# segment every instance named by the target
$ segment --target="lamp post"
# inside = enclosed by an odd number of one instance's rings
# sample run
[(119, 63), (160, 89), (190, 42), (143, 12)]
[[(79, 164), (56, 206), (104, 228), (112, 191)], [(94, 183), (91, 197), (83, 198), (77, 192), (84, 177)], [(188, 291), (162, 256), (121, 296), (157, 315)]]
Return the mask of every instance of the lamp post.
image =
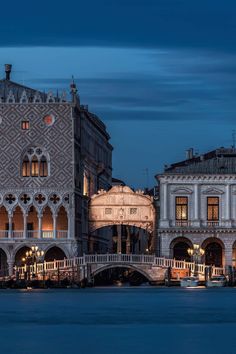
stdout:
[(205, 253), (204, 249), (201, 248), (199, 244), (193, 244), (193, 248), (189, 248), (187, 251), (190, 256), (191, 256), (192, 260), (194, 263), (194, 274), (195, 276), (198, 275), (197, 266), (198, 263), (201, 263), (201, 259), (202, 257)]
[[(32, 277), (34, 273), (35, 275), (37, 275), (37, 261), (41, 259), (44, 255), (44, 251), (39, 249), (39, 247), (37, 246), (32, 246), (30, 250), (25, 252), (25, 257), (22, 258), (22, 261), (29, 267), (27, 270), (28, 277), (29, 279), (27, 280), (30, 280), (30, 265), (33, 265)], [(35, 270), (35, 274), (34, 272)]]

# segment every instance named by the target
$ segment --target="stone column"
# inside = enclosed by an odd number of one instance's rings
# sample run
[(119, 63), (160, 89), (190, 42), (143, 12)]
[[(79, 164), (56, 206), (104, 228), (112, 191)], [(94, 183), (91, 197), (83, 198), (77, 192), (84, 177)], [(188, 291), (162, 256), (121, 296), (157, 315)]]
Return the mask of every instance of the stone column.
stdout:
[(53, 214), (53, 238), (56, 239), (57, 237), (57, 214)]
[(167, 220), (168, 216), (167, 214), (168, 212), (167, 206), (168, 208), (167, 201), (167, 183), (164, 183), (163, 186), (163, 219), (166, 220)]
[(38, 215), (38, 238), (40, 238), (41, 240), (42, 236), (42, 215)]
[(121, 252), (122, 245), (121, 230), (121, 225), (118, 225), (117, 228), (117, 253), (120, 254)]
[(130, 230), (128, 225), (126, 228), (127, 232), (126, 247), (126, 254), (130, 254)]
[(68, 233), (67, 238), (71, 238), (71, 220), (70, 213), (67, 212), (68, 227)]
[(13, 218), (11, 214), (8, 214), (9, 229), (8, 230), (8, 238), (12, 238), (13, 234), (12, 236), (12, 218)]
[(199, 186), (198, 184), (194, 184), (194, 220), (193, 225), (196, 226), (200, 226), (199, 209)]
[(232, 255), (233, 251), (232, 246), (233, 246), (230, 242), (230, 244), (225, 243), (225, 255), (224, 259), (225, 257), (223, 264), (225, 267), (233, 265), (232, 264)]
[(13, 259), (9, 259), (8, 261), (7, 259), (8, 266), (8, 270), (9, 276), (12, 276), (14, 271), (14, 260)]
[(27, 237), (27, 218), (28, 214), (24, 213), (23, 218), (24, 227), (23, 234), (23, 238), (26, 239)]
[(231, 213), (231, 207), (230, 203), (231, 205), (230, 190), (230, 186), (231, 185), (227, 184), (225, 190), (225, 220), (227, 223), (227, 225), (230, 221)]
[(195, 184), (194, 187), (194, 218), (196, 221), (199, 220), (199, 201), (198, 188), (198, 184)]
[(160, 206), (161, 204), (160, 210), (161, 214), (160, 223), (160, 227), (169, 227), (168, 212), (168, 184), (166, 183), (162, 183), (161, 186), (161, 195)]

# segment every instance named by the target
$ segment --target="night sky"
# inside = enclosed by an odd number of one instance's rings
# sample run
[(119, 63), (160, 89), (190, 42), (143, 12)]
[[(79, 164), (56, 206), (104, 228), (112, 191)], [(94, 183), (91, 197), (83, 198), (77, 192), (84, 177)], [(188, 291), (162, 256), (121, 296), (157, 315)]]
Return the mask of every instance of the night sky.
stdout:
[(232, 132), (236, 127), (236, 0), (108, 0), (26, 1), (14, 1), (1, 3), (0, 40), (0, 75), (4, 76), (3, 63), (13, 63), (12, 80), (43, 90), (68, 88), (73, 74), (77, 83), (82, 103), (89, 105), (90, 110), (99, 115), (107, 125), (114, 148), (113, 161), (113, 175), (136, 187), (154, 186), (154, 174), (162, 171), (164, 164), (168, 164), (185, 158), (185, 150), (191, 146), (201, 153), (222, 146), (232, 146)]

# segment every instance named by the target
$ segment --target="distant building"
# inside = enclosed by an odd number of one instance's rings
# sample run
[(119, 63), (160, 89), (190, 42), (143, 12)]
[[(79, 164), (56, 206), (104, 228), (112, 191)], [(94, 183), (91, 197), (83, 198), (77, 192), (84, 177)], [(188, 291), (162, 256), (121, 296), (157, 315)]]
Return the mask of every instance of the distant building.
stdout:
[(38, 245), (45, 253), (45, 259), (50, 260), (73, 256), (82, 253), (87, 247), (88, 233), (86, 228), (87, 198), (101, 188), (109, 189), (111, 185), (112, 157), (112, 147), (109, 142), (109, 136), (103, 123), (97, 116), (88, 111), (87, 106), (81, 106), (77, 92), (76, 86), (73, 81), (70, 88), (71, 99), (67, 100), (65, 92), (55, 97), (52, 92), (44, 93), (21, 85), (10, 80), (11, 65), (5, 65), (6, 78), (0, 81), (0, 266), (2, 273), (8, 268), (11, 274), (15, 263), (19, 264), (26, 250), (32, 245)]
[(220, 148), (199, 156), (194, 155), (192, 148), (188, 152), (188, 158), (185, 160), (166, 167), (164, 173), (157, 175), (156, 177), (159, 183), (160, 193), (160, 212), (158, 229), (159, 251), (162, 256), (171, 257), (178, 259), (182, 259), (189, 260), (187, 249), (193, 247), (193, 243), (198, 244), (205, 250), (205, 255), (202, 260), (209, 264), (214, 264), (218, 266), (235, 264), (236, 256), (236, 148)]
[(125, 186), (126, 185), (125, 182), (119, 179), (113, 177), (112, 180), (112, 186), (120, 186), (118, 185)]

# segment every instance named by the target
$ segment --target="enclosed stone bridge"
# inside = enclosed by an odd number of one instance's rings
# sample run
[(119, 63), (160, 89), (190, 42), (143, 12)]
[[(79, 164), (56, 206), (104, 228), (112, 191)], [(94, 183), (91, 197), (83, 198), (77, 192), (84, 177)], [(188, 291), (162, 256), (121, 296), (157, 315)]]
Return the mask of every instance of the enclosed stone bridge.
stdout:
[[(156, 221), (155, 208), (153, 202), (153, 198), (142, 191), (133, 191), (129, 186), (113, 186), (109, 191), (102, 190), (92, 196), (89, 205), (89, 233), (92, 233), (98, 229), (109, 226), (118, 225), (134, 226), (144, 230), (151, 235), (150, 251), (155, 251), (156, 244), (155, 229), (155, 219)], [(117, 253), (121, 253), (121, 235), (118, 234), (118, 246)]]

